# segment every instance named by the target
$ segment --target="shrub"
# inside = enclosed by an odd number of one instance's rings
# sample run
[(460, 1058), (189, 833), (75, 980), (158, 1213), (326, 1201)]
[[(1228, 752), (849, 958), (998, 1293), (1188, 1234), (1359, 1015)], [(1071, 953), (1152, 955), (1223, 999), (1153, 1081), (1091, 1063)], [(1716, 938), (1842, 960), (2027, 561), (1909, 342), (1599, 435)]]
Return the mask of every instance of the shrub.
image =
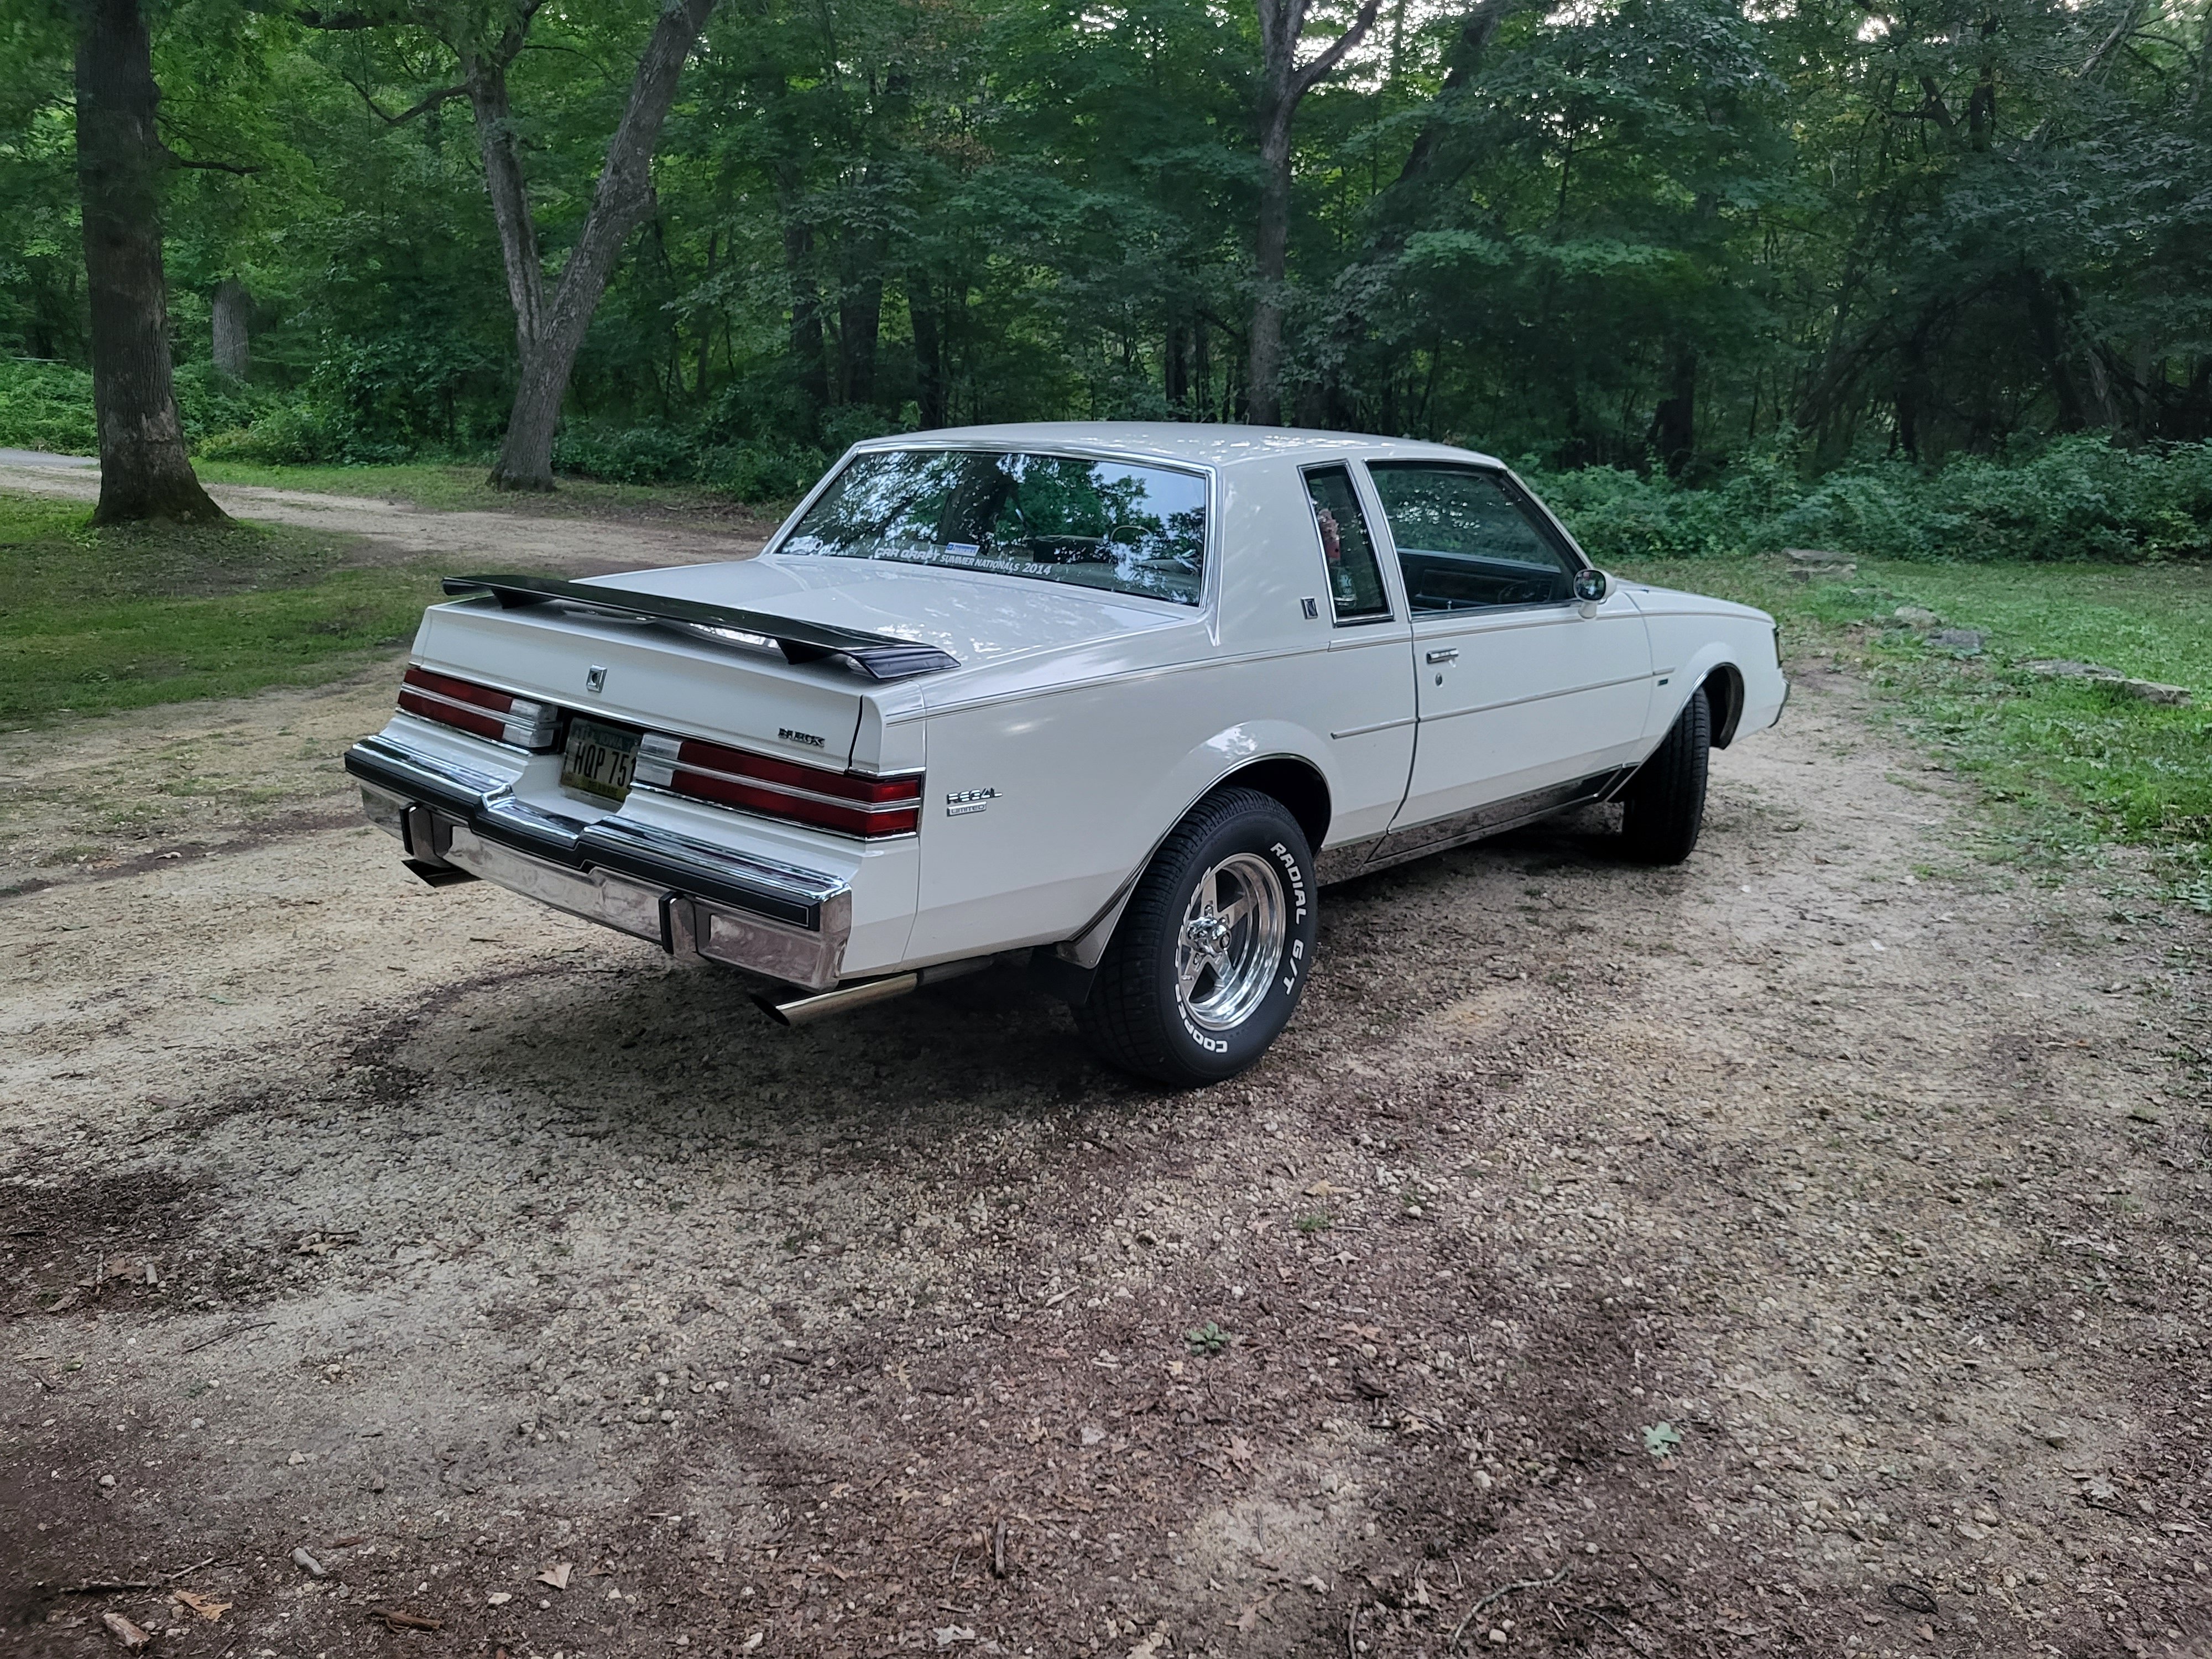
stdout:
[(698, 433), (674, 428), (647, 426), (620, 428), (578, 422), (563, 426), (556, 439), (553, 459), (556, 471), (625, 483), (696, 483), (747, 502), (787, 501), (803, 494), (816, 481), (827, 462), (823, 453), (811, 445), (763, 438), (716, 443), (702, 442)]
[(0, 446), (82, 455), (95, 454), (99, 444), (90, 373), (60, 363), (17, 359), (0, 359)]
[(613, 428), (582, 422), (564, 424), (556, 435), (552, 455), (555, 470), (619, 483), (641, 483), (692, 480), (697, 477), (701, 455), (690, 434), (679, 428), (653, 426)]
[(806, 445), (779, 445), (765, 441), (716, 447), (702, 456), (701, 482), (744, 502), (788, 501), (803, 495), (813, 484), (829, 463), (822, 452)]
[(346, 447), (341, 425), (328, 411), (309, 404), (302, 403), (275, 406), (251, 423), (214, 434), (198, 446), (197, 453), (209, 458), (275, 464), (308, 464), (340, 459)]
[(1701, 489), (1607, 467), (1553, 474), (1524, 465), (1523, 472), (1596, 560), (1699, 556), (1802, 546), (1898, 559), (2138, 562), (2212, 556), (2212, 443), (2120, 448), (2101, 435), (2056, 441), (2033, 455), (2014, 458), (1959, 457), (1933, 471), (1903, 461), (1863, 462), (1812, 480), (1802, 480), (1786, 452), (1746, 459)]
[(266, 389), (257, 389), (222, 374), (208, 362), (179, 365), (173, 373), (173, 385), (187, 445), (197, 450), (201, 441), (212, 434), (252, 424), (265, 412), (283, 406), (283, 394)]

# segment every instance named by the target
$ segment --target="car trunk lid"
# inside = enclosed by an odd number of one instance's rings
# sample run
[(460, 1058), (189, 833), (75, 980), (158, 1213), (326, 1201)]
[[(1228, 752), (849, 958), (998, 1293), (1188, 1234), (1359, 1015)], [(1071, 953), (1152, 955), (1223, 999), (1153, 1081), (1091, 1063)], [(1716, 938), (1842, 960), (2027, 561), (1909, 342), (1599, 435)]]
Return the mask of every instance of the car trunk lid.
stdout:
[(416, 641), (415, 660), (427, 667), (550, 702), (603, 723), (729, 739), (748, 748), (816, 765), (851, 763), (866, 680), (825, 661), (792, 664), (773, 649), (717, 641), (640, 618), (542, 605), (510, 610), (481, 600), (432, 607)]

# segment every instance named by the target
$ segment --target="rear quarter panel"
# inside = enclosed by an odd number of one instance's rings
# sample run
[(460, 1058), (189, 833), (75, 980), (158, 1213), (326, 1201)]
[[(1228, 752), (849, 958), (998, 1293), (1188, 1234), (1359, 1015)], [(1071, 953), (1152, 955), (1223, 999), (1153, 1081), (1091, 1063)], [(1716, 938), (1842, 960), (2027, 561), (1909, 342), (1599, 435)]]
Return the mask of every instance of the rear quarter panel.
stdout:
[[(1361, 742), (1331, 742), (1331, 730), (1370, 723), (1376, 711), (1346, 705), (1341, 677), (1316, 672), (1333, 643), (1329, 623), (1305, 619), (1301, 598), (1322, 592), (1319, 550), (1295, 470), (1286, 463), (1241, 468), (1224, 477), (1214, 605), (1187, 624), (1030, 660), (992, 676), (923, 684), (929, 705), (920, 900), (908, 957), (916, 963), (1072, 938), (1100, 914), (1190, 807), (1227, 774), (1262, 758), (1297, 757), (1314, 766), (1331, 792), (1334, 841), (1370, 819), (1377, 830), (1403, 796), (1411, 723)], [(1402, 667), (1401, 699), (1410, 704), (1411, 670), (1402, 626), (1380, 645)], [(994, 790), (981, 809), (953, 814), (946, 795)]]

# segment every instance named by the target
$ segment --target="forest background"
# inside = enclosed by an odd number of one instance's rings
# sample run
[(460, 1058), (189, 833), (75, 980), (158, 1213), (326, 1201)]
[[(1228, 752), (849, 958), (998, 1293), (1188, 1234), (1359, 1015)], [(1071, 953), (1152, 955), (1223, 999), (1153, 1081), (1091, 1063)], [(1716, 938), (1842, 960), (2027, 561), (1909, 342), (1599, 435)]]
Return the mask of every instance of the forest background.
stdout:
[[(1258, 9), (1217, 0), (725, 0), (692, 50), (653, 161), (652, 211), (623, 246), (575, 365), (553, 455), (560, 471), (619, 480), (695, 482), (754, 501), (791, 498), (851, 439), (905, 428), (1055, 417), (1231, 421), (1249, 416), (1253, 318), (1270, 298), (1282, 312), (1281, 420), (1465, 442), (1522, 464), (1605, 556), (1838, 541), (1863, 554), (2159, 559), (2212, 548), (2212, 9), (2198, 0), (1775, 0), (1382, 1), (1366, 33), (1295, 110), (1285, 281), (1256, 276), (1268, 61)], [(179, 399), (196, 455), (278, 462), (489, 457), (514, 399), (517, 335), (478, 143), (438, 9), (176, 0), (149, 10), (167, 171), (162, 209)], [(87, 452), (94, 447), (67, 9), (9, 0), (0, 52), (0, 444)], [(547, 270), (580, 228), (655, 8), (647, 0), (534, 9), (507, 81)], [(1358, 19), (1322, 5), (1307, 22), (1304, 62)]]

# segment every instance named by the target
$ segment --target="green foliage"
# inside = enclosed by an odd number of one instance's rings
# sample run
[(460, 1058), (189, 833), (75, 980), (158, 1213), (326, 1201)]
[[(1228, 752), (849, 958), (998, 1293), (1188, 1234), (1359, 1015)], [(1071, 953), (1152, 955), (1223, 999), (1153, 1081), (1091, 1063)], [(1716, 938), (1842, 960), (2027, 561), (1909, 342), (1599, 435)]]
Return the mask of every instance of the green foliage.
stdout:
[[(64, 364), (0, 359), (0, 445), (83, 456), (97, 453), (98, 434), (91, 374)], [(253, 392), (215, 373), (207, 363), (184, 366), (175, 375), (175, 391), (188, 442), (212, 434), (240, 428), (283, 405), (271, 393)]]
[(96, 453), (97, 430), (89, 372), (64, 364), (0, 359), (0, 446), (80, 455)]
[[(1465, 8), (1397, 12), (1298, 111), (1285, 389), (1298, 423), (1439, 437), (1516, 456), (1604, 557), (1685, 556), (1827, 543), (1874, 557), (2136, 560), (2203, 556), (2212, 399), (2212, 291), (2202, 280), (2212, 220), (2212, 14), (2197, 3), (2122, 20), (2118, 1), (1995, 0), (1975, 15), (1728, 0), (1613, 0), (1589, 7), (1505, 6), (1495, 33), (1472, 40)], [(1101, 12), (1048, 0), (764, 0), (719, 9), (692, 58), (653, 167), (656, 213), (624, 250), (577, 362), (557, 463), (573, 476), (788, 500), (857, 434), (1035, 417), (1237, 419), (1254, 291), (1255, 19), (1248, 6), (1147, 0)], [(467, 105), (439, 97), (459, 80), (455, 41), (510, 20), (508, 7), (372, 9), (376, 27), (310, 27), (305, 14), (224, 0), (177, 0), (151, 11), (171, 173), (163, 211), (180, 401), (198, 453), (240, 462), (374, 465), (489, 455), (514, 390), (514, 322)], [(92, 447), (66, 10), (31, 7), (0, 40), (0, 443)], [(651, 3), (537, 9), (510, 86), (547, 272), (561, 269), (587, 207)], [(251, 389), (208, 373), (210, 295), (233, 278), (255, 296)]]
[(322, 407), (304, 401), (276, 404), (248, 425), (232, 427), (211, 434), (196, 447), (196, 455), (210, 459), (302, 465), (347, 459), (347, 450), (340, 424)]
[(2120, 448), (2101, 434), (2064, 439), (2015, 459), (1956, 456), (1939, 469), (1895, 460), (1861, 463), (1807, 483), (1790, 457), (1750, 457), (1697, 489), (1666, 477), (1600, 466), (1554, 473), (1529, 465), (1524, 475), (1599, 562), (1708, 556), (1795, 547), (1822, 548), (1865, 557), (1911, 560), (2149, 562), (2212, 557), (2212, 442)]
[[(1455, 438), (1563, 473), (1589, 466), (1705, 482), (1787, 447), (1793, 475), (1841, 475), (1776, 534), (1996, 556), (2068, 544), (2097, 557), (2186, 554), (2200, 519), (2186, 492), (2146, 510), (2131, 493), (2171, 482), (2113, 459), (2212, 434), (2212, 293), (2202, 281), (2212, 179), (2202, 5), (2119, 21), (2116, 1), (1996, 0), (1975, 17), (1725, 0), (1625, 0), (1582, 8), (1512, 7), (1478, 46), (1456, 9), (1395, 15), (1297, 114), (1285, 388), (1299, 423)], [(657, 216), (625, 250), (576, 366), (564, 453), (573, 467), (620, 479), (723, 479), (741, 495), (785, 495), (855, 429), (1058, 416), (1233, 419), (1241, 409), (1257, 176), (1251, 120), (1257, 27), (1248, 7), (1148, 0), (1097, 14), (1054, 0), (766, 0), (719, 10), (688, 69), (654, 165)], [(165, 220), (179, 362), (205, 360), (210, 294), (234, 277), (255, 295), (254, 382), (295, 412), (223, 453), (363, 461), (487, 453), (514, 391), (514, 321), (466, 106), (434, 97), (459, 79), (452, 41), (405, 23), (329, 30), (234, 0), (179, 0), (154, 12), (165, 143), (196, 166), (171, 175)], [(0, 352), (85, 366), (65, 14), (35, 7), (13, 27), (0, 101)], [(558, 270), (586, 209), (649, 5), (539, 10), (511, 87), (548, 270)], [(1573, 491), (1619, 545), (1680, 550), (1729, 542), (1732, 501), (1642, 491), (1606, 474)], [(2124, 441), (2036, 472), (1947, 471), (1940, 500), (1898, 470), (2082, 431)], [(377, 12), (493, 29), (506, 12)], [(10, 429), (70, 432), (46, 399)], [(252, 433), (258, 410), (196, 432)]]

